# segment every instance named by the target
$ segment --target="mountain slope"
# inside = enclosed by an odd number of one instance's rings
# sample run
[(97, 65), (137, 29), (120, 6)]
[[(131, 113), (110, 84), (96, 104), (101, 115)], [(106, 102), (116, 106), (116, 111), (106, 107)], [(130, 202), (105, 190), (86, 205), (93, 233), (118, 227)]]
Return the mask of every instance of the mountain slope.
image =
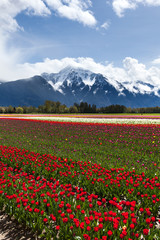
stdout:
[(47, 81), (40, 76), (34, 76), (33, 78), (25, 79), (10, 82), (2, 83), (0, 86), (0, 105), (9, 106), (7, 105), (17, 106), (21, 105), (22, 107), (23, 105), (30, 106), (28, 105), (38, 106), (39, 104), (43, 104), (46, 99), (50, 94), (50, 88), (51, 88)]

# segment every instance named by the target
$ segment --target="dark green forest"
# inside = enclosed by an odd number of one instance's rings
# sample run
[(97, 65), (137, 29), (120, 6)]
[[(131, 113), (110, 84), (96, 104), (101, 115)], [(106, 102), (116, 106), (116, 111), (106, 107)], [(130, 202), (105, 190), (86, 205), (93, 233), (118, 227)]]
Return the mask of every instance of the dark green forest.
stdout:
[(70, 113), (142, 113), (140, 114), (147, 113), (160, 113), (160, 107), (157, 106), (155, 107), (134, 108), (126, 107), (124, 105), (120, 105), (116, 104), (117, 105), (111, 105), (103, 107), (98, 108), (93, 104), (94, 105), (89, 104), (86, 102), (81, 102), (80, 104), (76, 103), (75, 102), (73, 106), (68, 107), (64, 104), (61, 104), (58, 100), (57, 102), (46, 100), (44, 104), (37, 107), (31, 106), (22, 106), (14, 107), (10, 105), (10, 106), (3, 107), (5, 106), (0, 106), (0, 113), (4, 113), (2, 114), (8, 113), (12, 114), (13, 113), (23, 114), (32, 113), (44, 113), (53, 114), (57, 113), (61, 114)]

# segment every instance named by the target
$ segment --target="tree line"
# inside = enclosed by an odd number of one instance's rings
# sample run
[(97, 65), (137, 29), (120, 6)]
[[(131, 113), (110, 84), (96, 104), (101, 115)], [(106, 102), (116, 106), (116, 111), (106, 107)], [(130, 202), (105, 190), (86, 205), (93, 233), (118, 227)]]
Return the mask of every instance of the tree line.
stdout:
[(0, 106), (0, 113), (11, 113), (9, 114), (16, 113), (20, 114), (35, 113), (50, 113), (48, 114), (57, 113), (142, 113), (140, 114), (147, 113), (160, 113), (160, 107), (156, 106), (156, 107), (133, 108), (129, 107), (125, 107), (124, 105), (120, 105), (116, 104), (117, 105), (111, 105), (104, 107), (97, 108), (95, 104), (89, 104), (86, 102), (81, 102), (80, 104), (76, 103), (75, 102), (73, 106), (68, 107), (64, 104), (62, 104), (58, 101), (54, 102), (55, 101), (46, 100), (44, 104), (37, 107), (31, 106), (21, 106), (15, 107), (11, 106), (11, 105), (6, 107), (2, 106)]

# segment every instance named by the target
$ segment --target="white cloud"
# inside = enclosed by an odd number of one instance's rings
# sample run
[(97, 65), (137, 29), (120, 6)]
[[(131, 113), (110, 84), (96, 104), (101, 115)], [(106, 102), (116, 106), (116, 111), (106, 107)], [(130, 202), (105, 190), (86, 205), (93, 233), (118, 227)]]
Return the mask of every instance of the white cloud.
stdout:
[(131, 81), (136, 83), (137, 80), (140, 80), (144, 82), (147, 80), (148, 72), (145, 65), (138, 62), (138, 60), (133, 58), (128, 57), (123, 60), (123, 65), (126, 72), (129, 77), (129, 81), (130, 79)]
[(91, 26), (95, 26), (97, 22), (92, 12), (87, 9), (91, 6), (91, 1), (83, 0), (45, 0), (49, 7), (58, 13), (61, 17), (65, 17), (71, 20), (77, 21), (84, 24), (84, 25)]
[(17, 22), (15, 18), (17, 15), (23, 11), (26, 11), (26, 13), (31, 14), (38, 15), (42, 16), (47, 15), (51, 13), (49, 9), (44, 3), (42, 0), (36, 0), (32, 1), (24, 0), (1, 0), (0, 3), (0, 31), (7, 32), (7, 31), (12, 32), (16, 31), (20, 27)]
[(145, 6), (153, 6), (157, 7), (160, 6), (160, 0), (113, 0), (112, 5), (114, 10), (119, 17), (123, 17), (124, 15), (125, 10), (129, 9), (133, 9), (133, 10), (137, 8), (139, 4), (140, 5), (141, 4)]
[(110, 23), (111, 22), (108, 21), (104, 22), (101, 26), (101, 28), (106, 30), (110, 27)]
[(122, 17), (124, 13), (125, 10), (128, 9), (135, 9), (137, 6), (135, 1), (123, 0), (113, 0), (113, 1), (112, 5), (114, 10), (119, 17)]
[(152, 64), (155, 65), (160, 65), (160, 57), (152, 61)]
[(91, 6), (91, 1), (83, 0), (36, 0), (32, 1), (26, 0), (1, 0), (0, 3), (0, 31), (7, 31), (11, 32), (15, 31), (20, 27), (15, 18), (18, 14), (24, 11), (28, 14), (43, 16), (49, 15), (51, 14), (51, 10), (53, 10), (58, 13), (61, 17), (63, 17), (85, 24), (83, 25), (91, 26), (95, 26), (97, 22), (92, 12), (87, 9)]
[(11, 78), (15, 71), (15, 62), (18, 62), (19, 56), (19, 52), (15, 50), (7, 48), (6, 44), (6, 40), (7, 36), (4, 37), (4, 36), (0, 34), (0, 70), (0, 80), (2, 80), (6, 79)]

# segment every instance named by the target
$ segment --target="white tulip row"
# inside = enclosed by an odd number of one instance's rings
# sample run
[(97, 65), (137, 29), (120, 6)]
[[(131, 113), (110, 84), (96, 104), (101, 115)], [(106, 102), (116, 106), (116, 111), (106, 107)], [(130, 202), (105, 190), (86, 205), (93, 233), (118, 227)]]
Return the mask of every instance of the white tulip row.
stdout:
[(38, 117), (32, 116), (34, 117), (22, 117), (23, 119), (27, 119), (44, 120), (51, 121), (68, 122), (78, 122), (95, 123), (107, 123), (124, 124), (160, 124), (160, 119), (126, 119), (114, 118), (110, 119), (104, 118), (84, 118), (66, 117)]

